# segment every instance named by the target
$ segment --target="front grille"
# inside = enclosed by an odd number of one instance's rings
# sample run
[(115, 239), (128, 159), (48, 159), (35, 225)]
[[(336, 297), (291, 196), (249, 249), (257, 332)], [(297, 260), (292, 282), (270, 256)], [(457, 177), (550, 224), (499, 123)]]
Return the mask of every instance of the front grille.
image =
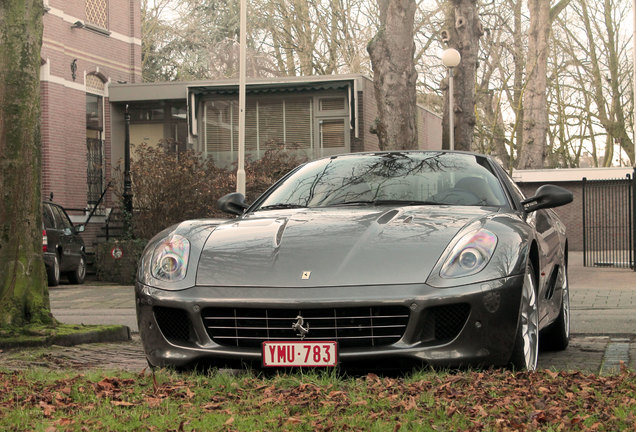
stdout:
[(322, 309), (264, 309), (242, 308), (207, 308), (202, 311), (203, 322), (211, 339), (220, 345), (242, 347), (260, 347), (263, 341), (273, 340), (280, 341), (297, 341), (302, 339), (291, 326), (298, 321), (298, 316), (303, 316), (303, 326), (309, 330), (304, 340), (322, 340), (337, 341), (340, 348), (355, 347), (375, 347), (393, 344), (401, 339), (409, 318), (409, 309), (401, 306), (385, 306), (379, 307), (326, 308)]
[(425, 317), (422, 329), (422, 341), (436, 343), (436, 344), (449, 342), (459, 335), (467, 320), (470, 312), (470, 305), (466, 303), (455, 304), (431, 307), (426, 310), (423, 316)]
[(181, 309), (157, 306), (153, 309), (156, 321), (161, 332), (168, 341), (175, 343), (188, 341), (190, 338), (190, 320), (186, 311)]

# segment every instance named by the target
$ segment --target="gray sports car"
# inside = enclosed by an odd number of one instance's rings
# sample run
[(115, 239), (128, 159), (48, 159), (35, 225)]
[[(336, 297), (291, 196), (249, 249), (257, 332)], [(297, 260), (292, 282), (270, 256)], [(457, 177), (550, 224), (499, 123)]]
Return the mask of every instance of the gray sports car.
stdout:
[(151, 365), (185, 366), (205, 359), (219, 366), (248, 363), (265, 366), (404, 365), (414, 362), (448, 366), (475, 365), (504, 365), (531, 370), (536, 367), (539, 345), (565, 350), (569, 341), (568, 248), (565, 228), (551, 208), (571, 202), (572, 194), (552, 184), (543, 186), (527, 200), (500, 165), (490, 157), (472, 153), (437, 151), (351, 153), (304, 163), (285, 176), (248, 207), (240, 193), (229, 194), (218, 201), (218, 208), (238, 216), (230, 220), (203, 219), (186, 221), (162, 231), (148, 243), (140, 263), (136, 292), (138, 322), (145, 353)]

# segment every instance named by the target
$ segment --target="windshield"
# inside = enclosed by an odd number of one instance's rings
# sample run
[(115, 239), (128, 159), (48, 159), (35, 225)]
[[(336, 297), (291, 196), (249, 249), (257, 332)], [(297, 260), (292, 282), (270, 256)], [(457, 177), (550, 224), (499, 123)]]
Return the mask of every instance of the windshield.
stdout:
[(420, 204), (498, 206), (504, 206), (508, 204), (499, 182), (485, 157), (470, 154), (435, 152), (415, 152), (411, 153), (388, 153), (348, 155), (319, 160), (306, 164), (283, 182), (258, 206), (260, 210), (287, 208), (395, 204), (415, 205)]

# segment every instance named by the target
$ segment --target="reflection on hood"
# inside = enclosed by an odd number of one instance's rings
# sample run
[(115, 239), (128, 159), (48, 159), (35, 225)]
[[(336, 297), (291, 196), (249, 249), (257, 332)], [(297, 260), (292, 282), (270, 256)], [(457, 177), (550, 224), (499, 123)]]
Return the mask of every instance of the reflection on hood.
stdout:
[(386, 207), (308, 209), (258, 212), (245, 219), (220, 225), (209, 237), (200, 258), (197, 279), (197, 285), (236, 286), (262, 286), (303, 287), (424, 283), (443, 251), (459, 230), (468, 223), (491, 213), (491, 209), (476, 207), (419, 206), (394, 208)]

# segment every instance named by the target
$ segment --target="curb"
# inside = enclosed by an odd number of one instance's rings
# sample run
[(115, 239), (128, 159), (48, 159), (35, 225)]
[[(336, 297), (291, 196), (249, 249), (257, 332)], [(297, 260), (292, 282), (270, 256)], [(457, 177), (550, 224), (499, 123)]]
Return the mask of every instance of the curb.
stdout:
[(67, 347), (81, 344), (94, 343), (119, 342), (123, 342), (131, 340), (131, 331), (128, 326), (119, 325), (101, 329), (89, 330), (85, 332), (80, 332), (72, 334), (58, 335), (33, 339), (19, 342), (0, 342), (0, 349), (25, 348), (41, 347), (53, 345), (65, 346)]
[(68, 335), (55, 336), (51, 338), (49, 345), (72, 346), (81, 344), (92, 343), (119, 342), (127, 341), (131, 340), (131, 332), (129, 327), (121, 325), (114, 328), (92, 331), (85, 333), (72, 334)]

